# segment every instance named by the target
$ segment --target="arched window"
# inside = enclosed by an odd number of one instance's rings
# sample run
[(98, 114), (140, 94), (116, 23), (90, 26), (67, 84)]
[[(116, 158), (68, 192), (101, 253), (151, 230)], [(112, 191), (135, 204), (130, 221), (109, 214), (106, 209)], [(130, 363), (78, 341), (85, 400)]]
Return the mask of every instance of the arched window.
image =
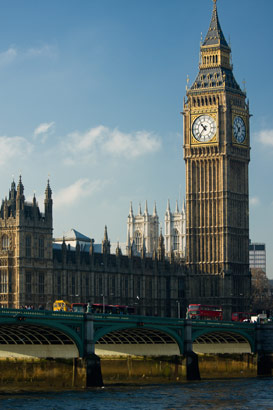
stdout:
[(9, 239), (7, 235), (3, 235), (2, 240), (2, 249), (4, 250), (8, 250), (9, 248)]
[(44, 258), (44, 239), (45, 238), (41, 237), (39, 239), (39, 249), (38, 247), (39, 253), (39, 258)]
[(44, 276), (44, 272), (39, 272), (38, 281), (38, 293), (40, 294), (44, 294), (45, 280)]
[(26, 251), (25, 253), (27, 258), (30, 258), (31, 256), (31, 235), (27, 235), (25, 241), (25, 251)]
[(177, 229), (174, 229), (173, 242), (173, 249), (174, 251), (178, 251), (179, 249), (179, 233)]
[(137, 252), (141, 252), (142, 246), (142, 236), (141, 232), (137, 231), (136, 230), (135, 237), (135, 241)]

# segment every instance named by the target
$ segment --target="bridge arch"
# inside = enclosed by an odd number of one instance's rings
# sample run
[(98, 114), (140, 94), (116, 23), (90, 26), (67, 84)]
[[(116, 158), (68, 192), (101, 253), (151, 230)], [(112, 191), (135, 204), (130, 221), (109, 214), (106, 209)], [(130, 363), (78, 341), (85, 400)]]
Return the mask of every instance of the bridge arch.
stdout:
[(78, 357), (82, 355), (82, 343), (77, 333), (67, 326), (60, 323), (56, 326), (56, 323), (49, 321), (45, 324), (37, 324), (37, 321), (29, 319), (25, 322), (20, 320), (16, 321), (14, 320), (6, 320), (0, 324), (0, 357), (24, 357), (47, 358), (49, 357), (56, 358), (60, 357), (65, 358)]
[(241, 329), (228, 329), (210, 328), (205, 329), (200, 329), (193, 331), (192, 337), (193, 349), (196, 353), (250, 353), (255, 351), (255, 341), (251, 335)]
[(158, 356), (163, 355), (170, 356), (183, 354), (183, 342), (178, 333), (166, 327), (158, 329), (156, 326), (148, 325), (150, 326), (137, 326), (134, 324), (120, 324), (122, 325), (111, 326), (99, 329), (95, 332), (95, 352), (100, 356), (130, 355), (139, 356)]

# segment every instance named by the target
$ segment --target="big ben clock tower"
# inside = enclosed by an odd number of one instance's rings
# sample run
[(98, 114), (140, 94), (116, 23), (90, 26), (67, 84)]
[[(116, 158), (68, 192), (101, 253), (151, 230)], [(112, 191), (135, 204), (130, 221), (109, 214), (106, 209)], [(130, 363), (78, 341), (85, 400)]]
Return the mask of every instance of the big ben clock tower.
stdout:
[(186, 214), (187, 262), (190, 278), (190, 292), (189, 299), (192, 303), (221, 304), (224, 309), (225, 318), (230, 319), (231, 311), (245, 311), (249, 310), (250, 286), (250, 278), (248, 258), (249, 232), (248, 164), (250, 159), (249, 110), (245, 92), (241, 90), (234, 77), (231, 59), (231, 50), (225, 39), (219, 23), (216, 0), (213, 0), (213, 12), (208, 32), (201, 46), (200, 55), (199, 72), (196, 79), (187, 93), (183, 108), (184, 124), (184, 156), (186, 167)]

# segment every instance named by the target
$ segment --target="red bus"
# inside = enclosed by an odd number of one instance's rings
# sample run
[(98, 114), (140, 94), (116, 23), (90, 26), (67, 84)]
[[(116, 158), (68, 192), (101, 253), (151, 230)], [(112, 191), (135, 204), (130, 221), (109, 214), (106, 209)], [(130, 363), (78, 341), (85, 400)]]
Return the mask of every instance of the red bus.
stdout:
[[(118, 314), (123, 314), (127, 315), (130, 314), (134, 314), (134, 307), (132, 307), (121, 305), (109, 305), (96, 303), (92, 303), (94, 304), (91, 304), (91, 312), (94, 313)], [(87, 312), (87, 308), (88, 304), (86, 303), (72, 303), (71, 308), (72, 311), (75, 312), (83, 313)]]
[(87, 311), (87, 303), (72, 303), (71, 305), (71, 309), (73, 312), (84, 313)]
[(242, 322), (245, 320), (250, 320), (251, 318), (251, 317), (250, 313), (242, 312), (234, 312), (233, 314), (232, 312), (232, 316), (231, 320), (233, 321)]
[(190, 319), (201, 320), (222, 320), (223, 318), (223, 312), (221, 307), (220, 306), (216, 306), (197, 304), (190, 304), (187, 309), (187, 311), (186, 318)]
[(108, 305), (98, 304), (94, 303), (93, 305), (92, 303), (92, 312), (94, 313), (98, 313), (117, 314), (123, 314), (127, 315), (130, 314), (134, 314), (134, 308), (132, 307), (127, 306), (123, 305)]

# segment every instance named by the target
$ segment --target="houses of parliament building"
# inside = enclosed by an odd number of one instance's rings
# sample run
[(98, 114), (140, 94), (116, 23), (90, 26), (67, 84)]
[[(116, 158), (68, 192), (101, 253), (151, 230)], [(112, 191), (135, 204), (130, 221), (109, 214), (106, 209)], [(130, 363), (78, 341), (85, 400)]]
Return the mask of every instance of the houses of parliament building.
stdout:
[(184, 316), (188, 303), (198, 303), (223, 306), (225, 319), (229, 319), (232, 311), (249, 311), (251, 279), (248, 260), (249, 256), (248, 167), (250, 155), (249, 108), (245, 92), (241, 90), (233, 75), (230, 47), (226, 41), (219, 23), (216, 0), (214, 0), (211, 22), (206, 36), (201, 45), (198, 76), (187, 90), (183, 108), (183, 146), (186, 171), (186, 199), (183, 208), (172, 213), (168, 203), (165, 218), (165, 239), (159, 231), (156, 205), (150, 216), (146, 205), (143, 215), (140, 209), (135, 216), (131, 205), (128, 218), (127, 252), (123, 255), (118, 243), (114, 253), (110, 252), (110, 244), (106, 226), (103, 240), (99, 247), (93, 241), (73, 229), (71, 236), (53, 240), (53, 207), (52, 193), (49, 181), (45, 189), (44, 210), (40, 209), (34, 195), (32, 202), (25, 201), (23, 183), (20, 176), (17, 186), (13, 180), (8, 196), (2, 202), (0, 213), (0, 303), (2, 307), (17, 308), (30, 304), (37, 308), (41, 305), (50, 310), (55, 299), (63, 299), (73, 302), (85, 302), (115, 304), (134, 306), (138, 314), (165, 316)]

